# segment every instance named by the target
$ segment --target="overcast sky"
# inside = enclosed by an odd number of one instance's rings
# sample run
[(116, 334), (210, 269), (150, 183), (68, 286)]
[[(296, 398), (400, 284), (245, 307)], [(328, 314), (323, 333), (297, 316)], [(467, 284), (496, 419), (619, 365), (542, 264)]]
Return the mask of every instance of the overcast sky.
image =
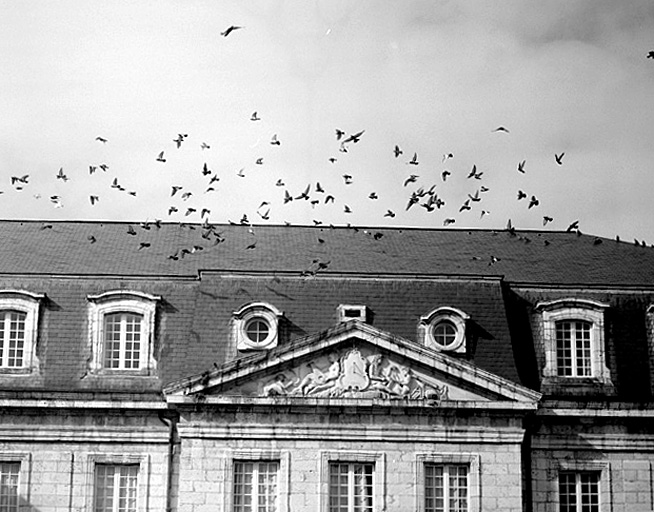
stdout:
[[(654, 60), (646, 57), (654, 47), (654, 4), (651, 0), (479, 1), (356, 1), (334, 0), (260, 1), (186, 1), (0, 0), (0, 219), (162, 220), (200, 222), (203, 208), (211, 222), (240, 221), (244, 214), (253, 223), (338, 224), (442, 227), (447, 218), (451, 228), (504, 228), (509, 218), (515, 227), (542, 229), (544, 215), (553, 218), (546, 229), (565, 230), (575, 219), (584, 233), (654, 243)], [(408, 198), (421, 187), (446, 203), (428, 212), (426, 194), (407, 210)], [(340, 145), (335, 130), (351, 135), (363, 131), (359, 141)], [(470, 210), (459, 211), (469, 195), (482, 200), (469, 202)], [(467, 178), (474, 164), (481, 179)], [(187, 133), (178, 149), (173, 139)], [(299, 198), (309, 184), (309, 200)], [(295, 199), (284, 204), (285, 191)], [(404, 152), (394, 157), (395, 144)], [(539, 204), (528, 208), (533, 195)], [(232, 25), (240, 28), (221, 36)], [(172, 198), (172, 186), (182, 187)], [(68, 180), (57, 178), (60, 168)], [(517, 200), (519, 189), (528, 197)], [(516, 167), (524, 160), (524, 174)]]

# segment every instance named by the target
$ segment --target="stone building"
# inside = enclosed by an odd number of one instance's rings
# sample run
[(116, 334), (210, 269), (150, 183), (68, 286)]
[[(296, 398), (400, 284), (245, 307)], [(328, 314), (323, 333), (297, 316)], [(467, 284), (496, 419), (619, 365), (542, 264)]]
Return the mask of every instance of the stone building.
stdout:
[(654, 510), (654, 252), (649, 248), (568, 232), (158, 224), (0, 221), (0, 411), (0, 511), (336, 512), (639, 511)]

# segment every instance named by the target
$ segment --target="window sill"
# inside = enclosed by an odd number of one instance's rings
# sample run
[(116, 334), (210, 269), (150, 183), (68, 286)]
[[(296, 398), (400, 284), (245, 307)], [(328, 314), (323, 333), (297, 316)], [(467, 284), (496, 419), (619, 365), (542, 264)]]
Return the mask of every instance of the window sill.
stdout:
[(613, 384), (609, 379), (586, 377), (557, 377), (544, 377), (541, 382), (541, 392), (545, 395), (595, 396), (600, 395), (605, 396), (612, 396), (617, 393)]

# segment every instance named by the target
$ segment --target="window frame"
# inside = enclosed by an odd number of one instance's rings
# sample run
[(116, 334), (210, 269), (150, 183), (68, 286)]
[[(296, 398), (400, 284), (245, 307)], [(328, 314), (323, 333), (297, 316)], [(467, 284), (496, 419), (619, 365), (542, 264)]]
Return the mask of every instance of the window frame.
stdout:
[[(46, 295), (29, 292), (24, 290), (8, 289), (4, 289), (0, 291), (0, 312), (19, 312), (25, 314), (24, 327), (23, 358), (21, 366), (3, 366), (0, 359), (0, 374), (19, 375), (30, 374), (39, 370), (40, 362), (36, 352), (38, 339), (40, 306)], [(4, 339), (0, 341), (2, 345), (3, 359), (5, 350)]]
[(150, 480), (150, 454), (144, 454), (95, 453), (88, 453), (84, 460), (85, 487), (86, 491), (86, 510), (95, 510), (96, 488), (96, 467), (99, 465), (138, 465), (137, 482), (137, 490), (136, 511), (146, 510), (148, 494), (148, 483)]
[(611, 495), (609, 478), (611, 469), (610, 462), (606, 461), (580, 460), (559, 460), (556, 476), (556, 487), (553, 493), (555, 497), (554, 508), (557, 512), (561, 512), (560, 479), (561, 473), (595, 473), (599, 475), (598, 482), (599, 512), (610, 512), (611, 508)]
[[(89, 342), (92, 356), (89, 362), (89, 371), (93, 374), (99, 374), (148, 376), (156, 373), (157, 362), (154, 356), (154, 349), (157, 305), (161, 297), (134, 291), (121, 290), (107, 292), (97, 295), (88, 295), (89, 307)], [(141, 315), (141, 336), (139, 362), (139, 368), (109, 368), (105, 366), (105, 316), (117, 313)]]
[[(418, 339), (426, 346), (437, 351), (441, 352), (461, 354), (466, 354), (467, 350), (467, 326), (470, 316), (462, 310), (452, 307), (443, 306), (435, 309), (428, 314), (420, 317), (418, 328)], [(456, 332), (455, 337), (453, 342), (447, 345), (443, 345), (437, 342), (434, 333), (435, 328), (443, 322), (447, 322), (453, 326)]]
[[(138, 512), (138, 488), (139, 464), (119, 464), (99, 462), (94, 465), (94, 482), (93, 511), (97, 510), (100, 491), (98, 484), (99, 469), (102, 467), (110, 468), (114, 468), (114, 473), (112, 477), (113, 483), (113, 495), (111, 498), (113, 502), (112, 510), (108, 512), (119, 512), (118, 505), (116, 502), (116, 494), (120, 494), (120, 481), (123, 475), (121, 470), (128, 468), (136, 468), (136, 473), (133, 480), (129, 477), (129, 481), (133, 483), (133, 489), (136, 495), (133, 510), (132, 512)], [(107, 495), (105, 487), (103, 493)], [(127, 476), (132, 478), (132, 475)]]
[(321, 456), (320, 479), (320, 512), (329, 512), (330, 484), (330, 465), (333, 463), (356, 463), (367, 464), (371, 463), (374, 465), (373, 474), (373, 511), (385, 510), (386, 506), (386, 458), (385, 453), (381, 452), (353, 451), (322, 451)]
[(0, 462), (7, 463), (19, 463), (18, 490), (18, 505), (15, 512), (22, 510), (21, 504), (21, 500), (31, 503), (30, 490), (31, 489), (30, 482), (32, 457), (30, 452), (16, 452), (10, 451), (8, 452), (0, 452)]
[[(545, 302), (541, 302), (536, 305), (536, 310), (540, 317), (540, 327), (542, 335), (542, 349), (544, 353), (544, 363), (541, 373), (543, 380), (542, 385), (544, 390), (551, 388), (562, 391), (567, 386), (578, 388), (588, 384), (590, 388), (597, 390), (597, 383), (604, 386), (604, 392), (613, 392), (613, 387), (607, 362), (607, 354), (605, 342), (605, 312), (609, 304), (587, 299), (567, 298)], [(590, 376), (564, 375), (558, 375), (557, 324), (568, 321), (573, 322), (578, 321), (590, 323)]]
[(237, 462), (278, 462), (278, 480), (277, 484), (278, 494), (278, 508), (277, 512), (288, 512), (290, 509), (290, 452), (285, 450), (231, 450), (226, 455), (224, 464), (224, 472), (225, 476), (223, 494), (223, 510), (233, 512), (234, 508), (234, 464)]
[[(272, 305), (264, 302), (253, 302), (243, 306), (232, 314), (232, 335), (237, 351), (269, 350), (276, 347), (279, 341), (279, 329), (280, 319), (284, 313)], [(250, 338), (247, 331), (247, 327), (255, 320), (261, 321), (267, 324), (268, 328), (268, 336), (260, 342), (256, 342)]]
[(426, 479), (425, 469), (426, 465), (448, 466), (468, 466), (468, 507), (466, 512), (481, 512), (481, 490), (480, 455), (471, 453), (419, 453), (416, 454), (415, 465), (416, 482), (415, 509), (418, 512), (425, 512), (426, 508), (425, 477)]

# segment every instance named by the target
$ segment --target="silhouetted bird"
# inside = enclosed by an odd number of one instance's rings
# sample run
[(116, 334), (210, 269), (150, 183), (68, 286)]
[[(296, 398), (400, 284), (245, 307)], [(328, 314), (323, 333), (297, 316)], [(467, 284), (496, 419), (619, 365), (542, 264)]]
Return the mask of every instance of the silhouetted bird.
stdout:
[(240, 26), (235, 26), (233, 25), (229, 27), (224, 31), (220, 33), (221, 36), (226, 37), (230, 35), (233, 31), (244, 28)]

